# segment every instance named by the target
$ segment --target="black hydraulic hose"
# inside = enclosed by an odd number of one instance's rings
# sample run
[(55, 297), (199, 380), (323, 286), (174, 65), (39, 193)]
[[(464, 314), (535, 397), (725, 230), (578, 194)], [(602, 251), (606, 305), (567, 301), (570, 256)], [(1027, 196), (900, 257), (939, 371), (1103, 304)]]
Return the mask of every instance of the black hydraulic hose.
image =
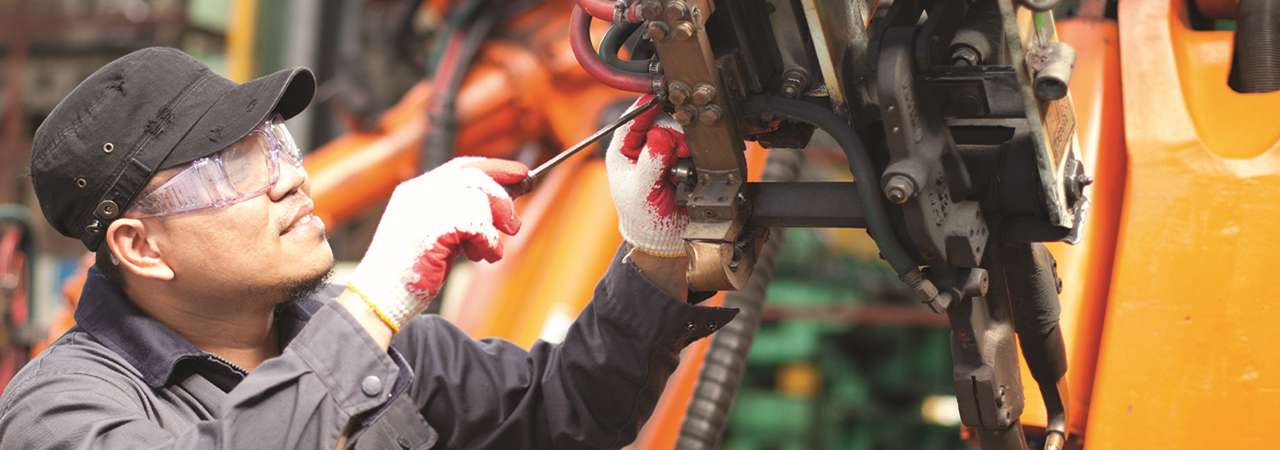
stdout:
[(640, 74), (649, 74), (649, 60), (624, 60), (618, 57), (618, 53), (629, 37), (635, 33), (640, 27), (641, 23), (623, 23), (621, 24), (614, 24), (609, 28), (600, 44), (599, 54), (603, 62), (617, 70)]
[(1238, 90), (1242, 92), (1272, 92), (1280, 89), (1280, 3), (1272, 0), (1243, 0), (1239, 3), (1237, 15), (1237, 31), (1235, 37), (1237, 72), (1239, 84)]
[(473, 24), (467, 28), (455, 62), (452, 66), (452, 73), (436, 73), (435, 77), (448, 76), (449, 83), (443, 92), (437, 93), (441, 98), (432, 100), (428, 113), (429, 127), (424, 139), (420, 166), (424, 172), (439, 166), (453, 156), (458, 124), (456, 112), (456, 100), (463, 80), (480, 48), (497, 22), (498, 14), (490, 13), (477, 18)]
[(867, 216), (867, 231), (876, 243), (882, 255), (900, 277), (917, 271), (918, 266), (899, 242), (891, 223), (880, 192), (880, 179), (862, 142), (855, 131), (838, 115), (822, 107), (802, 101), (773, 96), (755, 96), (747, 99), (742, 105), (743, 113), (747, 115), (774, 114), (809, 123), (822, 129), (834, 138), (846, 154), (851, 172), (855, 178), (857, 191)]
[(424, 0), (406, 0), (403, 5), (399, 22), (393, 36), (393, 46), (397, 57), (419, 77), (426, 76), (427, 68), (414, 54), (413, 48), (416, 43), (414, 39), (413, 24), (418, 9)]
[[(750, 279), (744, 289), (726, 295), (724, 307), (739, 308), (738, 316), (714, 336), (708, 350), (676, 444), (676, 450), (711, 450), (719, 448), (728, 415), (743, 375), (750, 346), (761, 322), (761, 314), (767, 288), (772, 278), (783, 242), (781, 230), (774, 229), (761, 249)], [(768, 181), (792, 181), (798, 178), (803, 158), (801, 152), (793, 150), (772, 150), (765, 169), (764, 179)]]

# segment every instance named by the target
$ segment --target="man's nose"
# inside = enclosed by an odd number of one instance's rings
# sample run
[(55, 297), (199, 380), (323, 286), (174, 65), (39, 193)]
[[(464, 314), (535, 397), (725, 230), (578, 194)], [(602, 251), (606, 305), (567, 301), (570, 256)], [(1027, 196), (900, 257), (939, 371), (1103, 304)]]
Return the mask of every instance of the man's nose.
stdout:
[(309, 178), (307, 173), (303, 167), (297, 166), (287, 163), (282, 163), (279, 165), (280, 171), (280, 175), (276, 182), (268, 192), (268, 194), (272, 201), (279, 201), (293, 192), (299, 190), (305, 193), (309, 182)]

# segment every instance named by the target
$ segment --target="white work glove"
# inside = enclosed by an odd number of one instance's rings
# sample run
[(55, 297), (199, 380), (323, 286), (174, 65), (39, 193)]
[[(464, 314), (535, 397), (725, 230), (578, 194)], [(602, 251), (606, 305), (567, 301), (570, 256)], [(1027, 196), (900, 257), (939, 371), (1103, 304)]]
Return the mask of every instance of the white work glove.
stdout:
[[(624, 239), (639, 251), (657, 256), (676, 257), (685, 255), (682, 237), (689, 220), (686, 208), (675, 202), (675, 185), (671, 171), (679, 158), (688, 158), (690, 154), (682, 128), (672, 117), (656, 107), (648, 110), (615, 131), (606, 155), (606, 162), (610, 188), (618, 214), (620, 231)], [(631, 109), (648, 101), (647, 95), (637, 100)]]
[(423, 311), (438, 292), (455, 257), (462, 251), (470, 260), (495, 262), (503, 256), (499, 232), (514, 236), (521, 224), (509, 196), (501, 185), (516, 183), (527, 177), (528, 168), (518, 162), (474, 157), (455, 158), (426, 174), (401, 183), (393, 193), (365, 256), (354, 271), (349, 287), (366, 302), (383, 321), (395, 331)]

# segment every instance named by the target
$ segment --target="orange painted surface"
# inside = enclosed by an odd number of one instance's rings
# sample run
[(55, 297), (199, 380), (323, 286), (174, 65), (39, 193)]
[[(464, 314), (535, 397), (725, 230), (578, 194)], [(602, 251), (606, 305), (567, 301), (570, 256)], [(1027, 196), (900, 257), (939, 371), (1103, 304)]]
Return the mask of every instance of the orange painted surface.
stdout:
[[(1069, 403), (1068, 408), (1069, 433), (1077, 436), (1085, 431), (1097, 349), (1107, 297), (1110, 286), (1115, 244), (1125, 185), (1126, 156), (1124, 147), (1118, 27), (1113, 20), (1080, 18), (1057, 23), (1059, 38), (1076, 48), (1077, 58), (1070, 86), (1077, 117), (1078, 151), (1083, 163), (1095, 182), (1087, 191), (1091, 204), (1080, 243), (1074, 246), (1058, 243), (1048, 245), (1058, 262), (1058, 272), (1063, 282), (1061, 323), (1068, 354)], [(1044, 428), (1046, 415), (1038, 387), (1028, 371), (1025, 361), (1021, 361), (1026, 406), (1022, 418), (1024, 424)]]
[(1280, 326), (1276, 326), (1280, 292), (1272, 262), (1280, 248), (1280, 201), (1280, 156), (1275, 137), (1280, 136), (1280, 93), (1238, 95), (1227, 86), (1232, 35), (1224, 32), (1190, 30), (1185, 19), (1185, 2), (1180, 0), (1122, 1), (1119, 8), (1125, 127), (1129, 166), (1125, 205), (1117, 240), (1116, 261), (1096, 370), (1086, 445), (1094, 449), (1164, 448), (1181, 449), (1232, 448), (1274, 448), (1273, 432), (1280, 419), (1280, 350)]

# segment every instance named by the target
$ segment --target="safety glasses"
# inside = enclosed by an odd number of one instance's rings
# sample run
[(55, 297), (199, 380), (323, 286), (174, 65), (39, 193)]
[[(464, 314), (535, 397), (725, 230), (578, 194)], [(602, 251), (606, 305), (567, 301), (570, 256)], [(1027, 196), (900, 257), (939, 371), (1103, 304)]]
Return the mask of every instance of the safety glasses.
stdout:
[(213, 155), (196, 160), (172, 178), (153, 190), (146, 192), (129, 209), (129, 216), (139, 218), (165, 216), (233, 205), (267, 192), (279, 179), (282, 170), (303, 170), (299, 149), (279, 115), (274, 115), (235, 144)]

